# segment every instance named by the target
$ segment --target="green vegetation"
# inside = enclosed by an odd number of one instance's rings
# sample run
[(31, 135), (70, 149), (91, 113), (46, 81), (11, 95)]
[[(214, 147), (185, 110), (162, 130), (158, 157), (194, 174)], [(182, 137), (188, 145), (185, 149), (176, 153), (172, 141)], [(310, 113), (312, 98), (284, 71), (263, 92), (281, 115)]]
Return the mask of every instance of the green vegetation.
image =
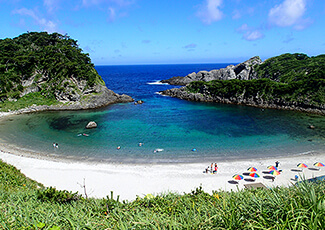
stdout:
[(28, 107), (34, 105), (56, 105), (60, 103), (56, 100), (51, 98), (48, 98), (41, 94), (41, 92), (36, 92), (34, 93), (30, 93), (20, 98), (16, 101), (11, 101), (7, 100), (3, 102), (0, 102), (0, 110), (7, 111), (14, 111), (23, 108)]
[(259, 98), (271, 102), (280, 101), (296, 103), (302, 105), (319, 106), (325, 104), (325, 55), (321, 55), (309, 58), (307, 55), (301, 54), (284, 54), (277, 57), (270, 58), (261, 64), (254, 67), (257, 74), (257, 79), (251, 80), (232, 80), (222, 81), (218, 80), (207, 82), (191, 82), (187, 88), (189, 92), (196, 93), (202, 93), (204, 88), (209, 91), (212, 96), (216, 96), (228, 98), (241, 96), (245, 98)]
[[(94, 66), (87, 54), (82, 53), (82, 50), (78, 47), (77, 42), (66, 35), (62, 35), (57, 33), (49, 34), (45, 32), (29, 32), (12, 39), (8, 38), (0, 40), (0, 108), (4, 108), (8, 111), (7, 104), (3, 104), (7, 99), (20, 101), (21, 97), (27, 97), (23, 93), (27, 86), (34, 87), (34, 92), (41, 92), (38, 94), (32, 94), (36, 101), (32, 104), (46, 104), (49, 100), (53, 102), (57, 99), (56, 96), (59, 92), (77, 93), (79, 89), (70, 78), (72, 77), (78, 81), (82, 80), (86, 81), (86, 87), (91, 87), (95, 84), (105, 84), (94, 68)], [(30, 100), (26, 99), (20, 103), (19, 109), (26, 102), (27, 107)]]
[(126, 201), (120, 202), (118, 198), (114, 199), (113, 194), (103, 199), (95, 199), (83, 198), (76, 194), (51, 188), (46, 188), (34, 181), (28, 179), (15, 168), (0, 161), (0, 228), (5, 229), (143, 229), (325, 229), (325, 182), (313, 183), (303, 182), (289, 188), (277, 188), (269, 190), (261, 189), (232, 192), (215, 192), (211, 195), (204, 192), (200, 187), (187, 194), (163, 194), (152, 197), (138, 198), (132, 202)]

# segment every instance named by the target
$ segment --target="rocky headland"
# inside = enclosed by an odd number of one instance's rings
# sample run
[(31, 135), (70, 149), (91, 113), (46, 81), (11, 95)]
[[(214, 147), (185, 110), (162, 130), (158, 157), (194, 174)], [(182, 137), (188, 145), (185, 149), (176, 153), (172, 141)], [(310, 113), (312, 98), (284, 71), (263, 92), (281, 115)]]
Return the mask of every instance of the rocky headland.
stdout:
[(100, 108), (111, 104), (118, 103), (132, 102), (133, 98), (125, 94), (120, 95), (107, 88), (104, 81), (94, 68), (94, 64), (91, 61), (88, 54), (83, 53), (78, 46), (77, 41), (70, 38), (69, 36), (56, 33), (50, 34), (46, 32), (28, 32), (16, 38), (0, 40), (0, 111), (8, 111), (14, 113), (25, 113), (49, 110), (79, 110)]
[[(286, 54), (278, 57), (269, 59), (264, 62), (258, 57), (254, 57), (246, 61), (235, 66), (231, 65), (221, 69), (208, 71), (201, 71), (197, 73), (192, 73), (184, 77), (174, 77), (170, 79), (161, 81), (172, 85), (186, 85), (182, 87), (170, 89), (160, 92), (163, 95), (169, 96), (191, 101), (220, 103), (233, 104), (266, 108), (292, 110), (320, 114), (325, 115), (324, 91), (325, 86), (322, 74), (318, 74), (318, 72), (324, 71), (324, 64), (319, 64), (314, 68), (318, 71), (317, 74), (309, 75), (312, 70), (303, 66), (300, 68), (302, 72), (297, 78), (294, 74), (286, 73), (289, 71), (293, 72), (300, 66), (297, 64), (302, 59), (309, 60), (306, 55), (294, 55)], [(282, 82), (285, 77), (295, 79), (291, 81)], [(287, 59), (295, 59), (288, 64)], [(282, 67), (274, 67), (274, 63), (278, 63), (277, 65)], [(291, 70), (287, 65), (293, 66)], [(318, 59), (316, 63), (322, 63)], [(323, 57), (316, 58), (323, 60)], [(295, 63), (295, 67), (292, 63)]]

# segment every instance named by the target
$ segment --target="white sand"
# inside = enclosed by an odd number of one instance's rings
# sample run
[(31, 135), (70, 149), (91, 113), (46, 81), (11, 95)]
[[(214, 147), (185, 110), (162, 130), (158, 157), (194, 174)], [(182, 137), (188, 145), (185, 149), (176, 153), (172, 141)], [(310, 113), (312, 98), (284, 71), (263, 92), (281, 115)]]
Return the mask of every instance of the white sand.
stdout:
[[(217, 174), (203, 173), (204, 169), (211, 163), (201, 164), (181, 164), (161, 165), (157, 164), (145, 165), (111, 164), (76, 162), (72, 162), (44, 159), (31, 158), (8, 153), (8, 149), (2, 151), (5, 147), (0, 145), (0, 158), (5, 162), (15, 166), (28, 177), (37, 181), (48, 187), (51, 186), (61, 190), (67, 190), (84, 194), (83, 185), (85, 180), (86, 191), (89, 197), (94, 197), (98, 198), (105, 197), (110, 194), (110, 190), (114, 192), (114, 197), (120, 194), (120, 200), (134, 200), (137, 195), (142, 197), (150, 193), (155, 195), (170, 191), (182, 194), (190, 192), (201, 185), (205, 191), (211, 193), (215, 190), (231, 190), (244, 189), (244, 184), (255, 183), (242, 180), (236, 185), (228, 182), (233, 180), (232, 177), (235, 174), (243, 174), (249, 167), (253, 166), (257, 168), (258, 172), (261, 177), (254, 181), (264, 183), (267, 187), (280, 186), (289, 186), (293, 181), (295, 175), (304, 176), (308, 178), (321, 175), (325, 175), (325, 167), (317, 171), (308, 169), (304, 169), (300, 172), (292, 171), (297, 169), (297, 164), (301, 162), (306, 163), (309, 167), (314, 168), (313, 164), (318, 161), (325, 163), (325, 153), (311, 153), (307, 155), (295, 156), (285, 158), (249, 160), (245, 161), (217, 162), (219, 168)], [(271, 175), (263, 173), (263, 171), (268, 171), (267, 166), (273, 165), (277, 159), (280, 163), (279, 169), (282, 169), (282, 173), (275, 178), (273, 183), (271, 179), (263, 178)], [(244, 176), (244, 178), (252, 178), (249, 176)]]

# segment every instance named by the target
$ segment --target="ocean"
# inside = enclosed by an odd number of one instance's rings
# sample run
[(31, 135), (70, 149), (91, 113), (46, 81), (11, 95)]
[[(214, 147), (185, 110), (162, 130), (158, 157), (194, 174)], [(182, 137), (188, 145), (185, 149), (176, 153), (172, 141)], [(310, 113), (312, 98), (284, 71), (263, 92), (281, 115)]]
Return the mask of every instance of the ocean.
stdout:
[[(325, 120), (322, 116), (297, 112), (268, 109), (262, 109), (236, 105), (191, 102), (160, 95), (158, 92), (175, 86), (159, 84), (159, 80), (166, 79), (176, 76), (184, 76), (193, 72), (223, 68), (230, 64), (217, 64), (147, 65), (113, 66), (96, 66), (95, 68), (102, 77), (108, 88), (119, 94), (128, 94), (136, 100), (143, 100), (144, 104), (134, 105), (134, 103), (115, 104), (101, 109), (84, 111), (43, 112), (13, 116), (0, 120), (0, 141), (5, 144), (14, 145), (23, 150), (52, 157), (86, 161), (125, 163), (179, 163), (202, 162), (216, 162), (224, 160), (244, 159), (287, 156), (325, 150)], [(84, 128), (89, 121), (95, 121), (98, 125), (97, 129), (88, 130)], [(53, 142), (58, 144), (58, 148), (53, 148)], [(309, 129), (309, 125), (314, 125), (316, 129)]]

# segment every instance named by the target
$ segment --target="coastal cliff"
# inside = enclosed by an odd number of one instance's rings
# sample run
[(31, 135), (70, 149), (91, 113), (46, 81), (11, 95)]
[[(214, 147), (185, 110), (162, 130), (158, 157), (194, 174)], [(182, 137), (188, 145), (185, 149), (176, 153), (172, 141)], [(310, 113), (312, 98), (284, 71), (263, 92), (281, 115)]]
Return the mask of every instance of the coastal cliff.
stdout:
[(83, 53), (81, 49), (78, 47), (77, 42), (66, 35), (62, 35), (57, 33), (49, 34), (45, 32), (29, 32), (12, 39), (7, 38), (0, 41), (0, 110), (4, 111), (13, 110), (17, 110), (25, 112), (48, 110), (71, 110), (90, 109), (102, 107), (115, 103), (131, 102), (133, 100), (130, 96), (117, 94), (107, 88), (104, 82), (95, 69), (88, 55)]
[(246, 61), (235, 66), (234, 65), (230, 65), (225, 68), (210, 70), (212, 71), (200, 71), (197, 73), (194, 72), (184, 77), (177, 76), (166, 80), (161, 80), (162, 83), (167, 83), (171, 85), (179, 85), (184, 86), (194, 81), (206, 81), (206, 82), (214, 80), (228, 80), (232, 79), (247, 80), (256, 79), (256, 74), (254, 70), (253, 66), (261, 64), (262, 61), (259, 56), (255, 56)]
[(264, 108), (268, 108), (292, 110), (316, 113), (325, 115), (325, 54), (310, 58), (306, 55), (302, 54), (284, 54), (279, 56), (271, 58), (263, 62), (258, 57), (254, 57), (246, 61), (235, 66), (231, 65), (219, 70), (205, 71), (190, 74), (184, 77), (172, 78), (164, 82), (177, 85), (185, 85), (187, 86), (162, 91), (161, 94), (186, 100), (204, 102), (210, 102), (245, 105)]

